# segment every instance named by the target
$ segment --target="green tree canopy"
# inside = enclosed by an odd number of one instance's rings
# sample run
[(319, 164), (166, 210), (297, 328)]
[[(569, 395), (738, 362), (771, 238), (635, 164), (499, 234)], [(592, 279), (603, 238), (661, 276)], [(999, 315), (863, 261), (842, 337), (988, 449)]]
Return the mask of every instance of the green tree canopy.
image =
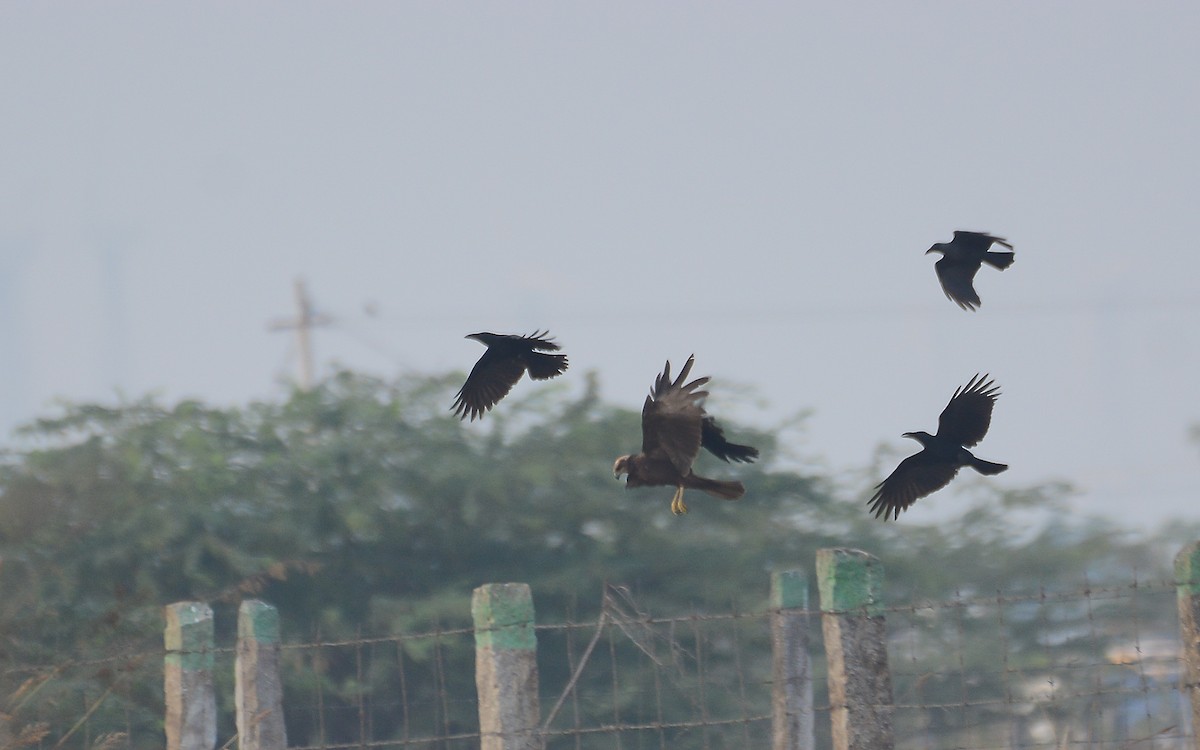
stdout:
[(25, 428), (0, 470), (0, 624), (4, 660), (11, 664), (59, 664), (161, 645), (161, 606), (176, 600), (213, 601), (227, 629), (238, 600), (255, 595), (280, 607), (287, 639), (348, 638), (362, 632), (417, 632), (469, 625), (469, 592), (486, 581), (525, 581), (532, 586), (539, 616), (551, 622), (596, 615), (604, 584), (621, 584), (655, 614), (763, 609), (769, 570), (810, 566), (817, 548), (848, 545), (872, 551), (888, 566), (889, 600), (932, 599), (1128, 577), (1132, 568), (1163, 575), (1166, 555), (1197, 530), (1178, 527), (1148, 540), (1096, 519), (1074, 519), (1065, 512), (1066, 485), (1004, 490), (999, 482), (965, 482), (951, 489), (968, 497), (963, 512), (935, 525), (878, 522), (866, 513), (864, 501), (878, 471), (866, 472), (848, 488), (812, 469), (818, 457), (796, 455), (787, 446), (790, 424), (768, 432), (728, 424), (730, 436), (763, 450), (759, 464), (731, 467), (704, 456), (703, 474), (738, 476), (749, 490), (739, 503), (690, 496), (693, 513), (677, 519), (666, 509), (671, 489), (626, 491), (611, 474), (612, 459), (640, 445), (639, 413), (599, 402), (594, 375), (580, 395), (558, 384), (538, 388), (527, 399), (510, 398), (480, 425), (460, 422), (446, 408), (460, 375), (406, 377), (390, 382), (342, 371), (309, 392), (293, 391), (285, 399), (223, 409), (188, 400), (170, 407), (150, 398), (116, 406), (72, 405)]

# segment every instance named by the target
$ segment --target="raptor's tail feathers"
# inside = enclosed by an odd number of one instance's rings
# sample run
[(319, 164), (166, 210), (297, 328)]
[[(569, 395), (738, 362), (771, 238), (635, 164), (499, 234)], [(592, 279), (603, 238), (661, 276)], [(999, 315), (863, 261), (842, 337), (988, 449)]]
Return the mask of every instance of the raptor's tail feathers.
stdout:
[(700, 490), (719, 498), (727, 500), (737, 500), (745, 494), (745, 487), (740, 481), (715, 480), (693, 475), (689, 479), (687, 487)]

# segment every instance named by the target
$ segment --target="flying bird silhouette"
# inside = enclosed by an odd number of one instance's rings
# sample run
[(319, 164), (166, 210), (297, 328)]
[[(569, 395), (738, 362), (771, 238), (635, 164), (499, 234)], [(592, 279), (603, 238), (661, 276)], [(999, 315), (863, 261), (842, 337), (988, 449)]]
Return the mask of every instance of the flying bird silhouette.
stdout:
[(671, 503), (671, 511), (677, 515), (689, 512), (682, 496), (685, 488), (697, 489), (723, 499), (732, 500), (740, 498), (746, 492), (741, 482), (709, 479), (692, 473), (692, 465), (702, 447), (724, 461), (753, 462), (758, 456), (758, 449), (728, 441), (714, 419), (706, 414), (702, 403), (709, 393), (698, 389), (710, 381), (708, 376), (685, 383), (694, 363), (694, 356), (690, 356), (676, 379), (672, 382), (669, 360), (643, 405), (642, 416), (643, 443), (641, 453), (617, 457), (612, 468), (617, 478), (626, 473), (626, 487), (655, 486), (675, 486), (676, 490)]
[(558, 351), (560, 347), (549, 338), (548, 331), (536, 332), (528, 336), (481, 332), (465, 336), (486, 345), (487, 349), (474, 366), (457, 394), (451, 410), (462, 419), (474, 421), (505, 397), (526, 371), (533, 380), (544, 380), (558, 376), (568, 368), (568, 361), (566, 355), (545, 353)]
[[(1004, 239), (984, 233), (959, 230), (954, 232), (954, 239), (948, 243), (935, 243), (925, 253), (941, 253), (943, 257), (935, 263), (935, 269), (945, 295), (965, 310), (974, 310), (981, 305), (981, 301), (973, 286), (974, 276), (984, 262), (1000, 270), (1006, 269), (1014, 260), (1013, 246)], [(993, 251), (989, 249), (994, 243), (1007, 247), (1008, 251)]]
[(921, 451), (904, 459), (891, 474), (878, 485), (869, 505), (876, 518), (888, 519), (889, 515), (894, 519), (917, 500), (946, 486), (962, 467), (968, 466), (985, 475), (993, 475), (1005, 471), (1009, 466), (976, 458), (967, 448), (977, 445), (988, 431), (992, 412), (999, 390), (988, 377), (976, 375), (966, 386), (958, 388), (940, 416), (936, 436), (922, 431), (903, 433), (905, 437), (917, 440), (924, 447)]

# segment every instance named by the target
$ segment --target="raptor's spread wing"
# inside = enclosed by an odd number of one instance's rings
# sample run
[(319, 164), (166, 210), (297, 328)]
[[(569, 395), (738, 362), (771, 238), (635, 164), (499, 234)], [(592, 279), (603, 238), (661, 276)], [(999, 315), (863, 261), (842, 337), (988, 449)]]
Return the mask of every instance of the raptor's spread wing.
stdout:
[(670, 364), (668, 360), (662, 374), (658, 376), (652, 393), (645, 401), (642, 414), (643, 455), (666, 457), (681, 475), (688, 474), (700, 448), (704, 413), (701, 403), (708, 393), (697, 389), (707, 383), (709, 378), (700, 378), (684, 384), (695, 359), (690, 357), (674, 381), (670, 378)]
[(988, 431), (995, 401), (999, 393), (999, 387), (985, 375), (977, 375), (966, 385), (958, 389), (939, 417), (937, 437), (950, 439), (965, 447), (971, 447), (979, 443)]

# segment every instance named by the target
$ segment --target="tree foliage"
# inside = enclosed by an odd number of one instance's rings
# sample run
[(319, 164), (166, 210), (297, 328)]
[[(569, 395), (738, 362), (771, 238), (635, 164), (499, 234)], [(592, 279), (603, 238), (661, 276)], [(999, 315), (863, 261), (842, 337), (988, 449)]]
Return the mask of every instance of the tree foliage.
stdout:
[[(1149, 541), (1093, 519), (1073, 520), (1063, 510), (1064, 485), (1002, 491), (997, 483), (966, 483), (967, 509), (935, 526), (877, 522), (864, 511), (870, 478), (849, 490), (808, 467), (817, 458), (790, 453), (786, 433), (730, 426), (731, 436), (762, 448), (762, 462), (732, 469), (706, 457), (705, 474), (735, 473), (748, 487), (747, 497), (735, 503), (690, 495), (691, 515), (677, 519), (666, 510), (671, 489), (624, 491), (611, 475), (611, 459), (640, 445), (639, 413), (599, 402), (594, 376), (582, 394), (570, 395), (560, 386), (541, 387), (525, 400), (510, 398), (481, 425), (460, 423), (445, 408), (459, 376), (402, 378), (392, 383), (343, 371), (309, 392), (294, 391), (286, 399), (223, 409), (188, 400), (170, 407), (150, 398), (118, 406), (72, 405), (27, 427), (0, 470), (0, 649), (6, 664), (43, 667), (9, 670), (9, 712), (47, 721), (60, 738), (92, 697), (119, 693), (123, 724), (153, 747), (162, 710), (154, 662), (121, 661), (120, 654), (153, 654), (161, 641), (161, 605), (178, 600), (212, 601), (225, 643), (240, 599), (260, 597), (280, 608), (287, 642), (468, 627), (470, 590), (484, 582), (521, 581), (531, 584), (539, 617), (551, 622), (596, 617), (606, 583), (622, 586), (642, 609), (662, 614), (763, 610), (769, 570), (810, 566), (817, 548), (854, 545), (880, 555), (888, 571), (890, 600), (935, 599), (1127, 578), (1135, 567), (1150, 576), (1164, 572), (1163, 545), (1197, 530), (1176, 528)], [(319, 664), (296, 665), (289, 695), (351, 700), (362, 677), (347, 660)], [(446, 687), (469, 691), (472, 683), (469, 649), (448, 644)], [(318, 732), (313, 719), (289, 717), (294, 744), (305, 744)], [(544, 680), (565, 683), (568, 665), (550, 657), (543, 665)], [(416, 666), (431, 659), (427, 644), (412, 642), (400, 656)], [(469, 705), (442, 719), (443, 726), (471, 724)], [(381, 711), (376, 733), (396, 732), (397, 720)], [(385, 692), (394, 673), (366, 676)], [(45, 669), (69, 663), (90, 666), (70, 671)]]

